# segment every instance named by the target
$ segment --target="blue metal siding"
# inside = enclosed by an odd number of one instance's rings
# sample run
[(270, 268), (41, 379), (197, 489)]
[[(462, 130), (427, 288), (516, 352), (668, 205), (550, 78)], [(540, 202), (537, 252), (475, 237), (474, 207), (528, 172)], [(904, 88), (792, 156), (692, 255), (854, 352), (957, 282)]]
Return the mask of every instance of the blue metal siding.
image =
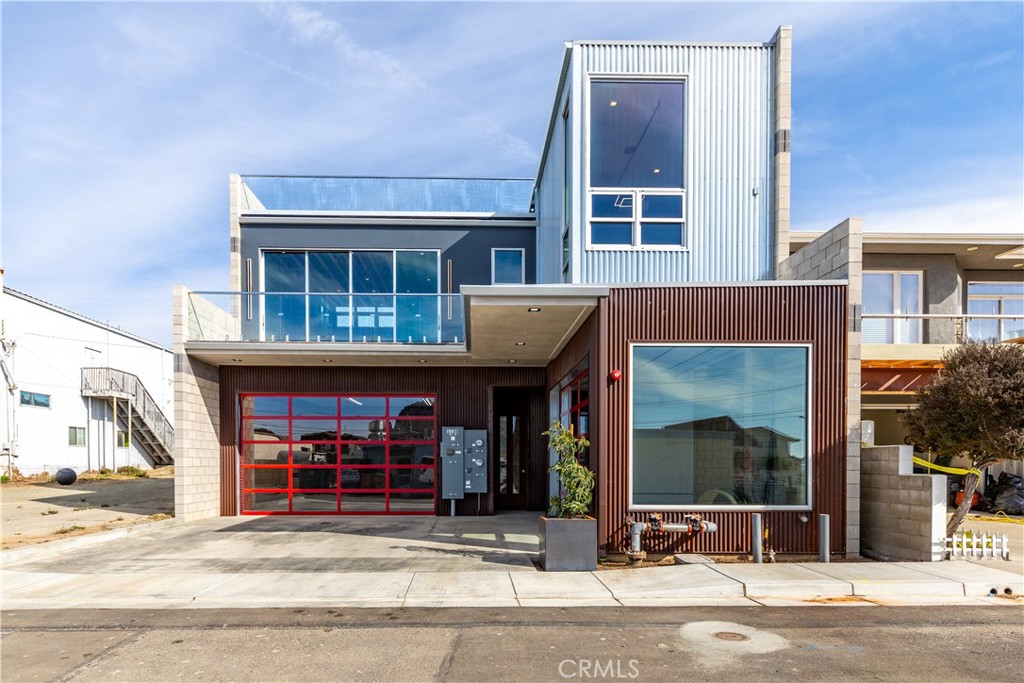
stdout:
[[(624, 74), (639, 76), (681, 76), (686, 78), (685, 163), (688, 251), (585, 250), (586, 229), (579, 230), (574, 247), (581, 266), (580, 283), (749, 281), (772, 277), (773, 265), (771, 194), (774, 48), (769, 45), (697, 45), (581, 44), (574, 45), (574, 58), (583, 73), (593, 76)], [(574, 79), (574, 92), (582, 94), (581, 123), (586, 117), (589, 84), (587, 78)], [(576, 169), (580, 178), (587, 178), (587, 141), (584, 135)], [(575, 206), (584, 220), (586, 215), (585, 187), (576, 198)]]

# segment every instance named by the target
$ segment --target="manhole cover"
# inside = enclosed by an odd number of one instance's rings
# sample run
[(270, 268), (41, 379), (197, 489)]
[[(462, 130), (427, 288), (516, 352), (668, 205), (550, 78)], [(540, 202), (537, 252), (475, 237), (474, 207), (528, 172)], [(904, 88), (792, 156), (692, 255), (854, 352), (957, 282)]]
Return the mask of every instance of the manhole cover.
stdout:
[(726, 631), (721, 631), (713, 634), (716, 638), (727, 641), (745, 641), (750, 639), (746, 636), (739, 633)]

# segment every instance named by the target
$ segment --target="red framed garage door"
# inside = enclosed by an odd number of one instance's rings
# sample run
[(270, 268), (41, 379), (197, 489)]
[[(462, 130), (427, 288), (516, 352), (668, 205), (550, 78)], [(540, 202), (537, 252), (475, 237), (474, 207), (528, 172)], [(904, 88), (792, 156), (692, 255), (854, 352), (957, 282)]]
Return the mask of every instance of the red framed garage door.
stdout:
[(436, 396), (423, 395), (244, 394), (240, 396), (240, 473), (242, 514), (435, 514), (436, 415)]

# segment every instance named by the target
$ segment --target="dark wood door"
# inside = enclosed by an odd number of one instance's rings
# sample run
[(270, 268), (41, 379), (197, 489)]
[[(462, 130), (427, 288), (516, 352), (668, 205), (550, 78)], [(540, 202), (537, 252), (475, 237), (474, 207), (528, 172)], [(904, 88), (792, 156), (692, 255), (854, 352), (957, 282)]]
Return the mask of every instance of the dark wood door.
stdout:
[(494, 485), (496, 510), (529, 510), (531, 469), (531, 447), (533, 428), (530, 417), (533, 394), (531, 390), (504, 388), (495, 388), (493, 404), (492, 447), (492, 460), (495, 464), (494, 471)]

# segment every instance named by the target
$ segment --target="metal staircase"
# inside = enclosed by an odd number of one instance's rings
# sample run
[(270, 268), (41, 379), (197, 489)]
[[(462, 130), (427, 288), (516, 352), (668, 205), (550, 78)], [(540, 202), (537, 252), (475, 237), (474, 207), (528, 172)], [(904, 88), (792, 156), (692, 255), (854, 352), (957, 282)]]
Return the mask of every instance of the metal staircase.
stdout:
[(83, 396), (110, 400), (114, 406), (115, 420), (123, 424), (130, 433), (132, 442), (139, 445), (152, 466), (173, 465), (173, 442), (174, 430), (153, 398), (136, 375), (108, 367), (92, 368), (82, 368), (81, 392)]

